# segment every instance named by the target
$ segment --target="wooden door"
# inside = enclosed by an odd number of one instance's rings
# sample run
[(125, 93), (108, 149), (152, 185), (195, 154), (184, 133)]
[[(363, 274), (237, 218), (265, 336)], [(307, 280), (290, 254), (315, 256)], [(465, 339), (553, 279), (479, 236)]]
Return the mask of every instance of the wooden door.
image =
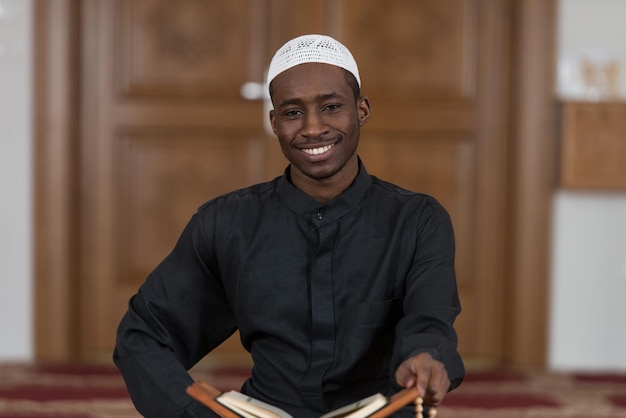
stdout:
[[(372, 120), (362, 131), (360, 154), (370, 173), (410, 189), (430, 193), (439, 199), (452, 215), (457, 237), (457, 272), (463, 311), (458, 321), (461, 353), (467, 358), (487, 359), (498, 364), (504, 357), (504, 315), (507, 203), (510, 116), (511, 1), (475, 0), (357, 0), (302, 2), (275, 0), (85, 0), (80, 3), (80, 68), (77, 171), (79, 175), (77, 208), (76, 313), (80, 319), (72, 335), (77, 341), (76, 356), (85, 359), (110, 358), (116, 327), (130, 297), (152, 269), (169, 252), (187, 220), (201, 203), (223, 192), (279, 176), (286, 164), (274, 139), (264, 130), (264, 103), (242, 99), (239, 89), (247, 81), (260, 82), (273, 51), (289, 38), (304, 33), (325, 33), (337, 37), (352, 50), (360, 66), (364, 92), (372, 101)], [(236, 340), (231, 340), (217, 354), (222, 360), (238, 349)], [(235, 361), (247, 361), (239, 353)]]
[(250, 0), (197, 1), (94, 0), (82, 2), (82, 87), (83, 109), (80, 135), (81, 153), (80, 240), (80, 294), (79, 355), (88, 359), (109, 358), (113, 346), (115, 330), (131, 296), (158, 262), (171, 250), (183, 227), (201, 203), (224, 192), (279, 175), (280, 171), (267, 166), (268, 153), (277, 152), (263, 130), (262, 103), (242, 100), (239, 90), (244, 82), (262, 77), (266, 46), (265, 35), (257, 22), (264, 20), (260, 3)]

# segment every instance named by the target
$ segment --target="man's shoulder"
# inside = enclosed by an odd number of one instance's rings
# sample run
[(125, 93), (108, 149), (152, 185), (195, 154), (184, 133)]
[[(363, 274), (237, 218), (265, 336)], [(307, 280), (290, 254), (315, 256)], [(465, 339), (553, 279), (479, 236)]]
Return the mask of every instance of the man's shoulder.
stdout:
[(397, 184), (384, 180), (372, 175), (372, 184), (375, 190), (375, 194), (390, 201), (395, 200), (405, 204), (410, 202), (411, 204), (429, 207), (434, 210), (439, 210), (446, 211), (440, 202), (433, 195), (423, 192), (411, 190)]
[(397, 184), (382, 179), (372, 175), (371, 177), (372, 181), (372, 185), (377, 189), (375, 190), (381, 193), (385, 193), (394, 194), (399, 196), (403, 196), (407, 198), (426, 199), (432, 198), (433, 197), (425, 193), (412, 190), (406, 188)]
[(203, 204), (200, 209), (205, 209), (217, 206), (226, 206), (242, 204), (252, 204), (255, 202), (262, 202), (272, 198), (275, 194), (279, 177), (272, 180), (247, 186), (242, 188), (236, 189), (220, 195), (213, 198)]

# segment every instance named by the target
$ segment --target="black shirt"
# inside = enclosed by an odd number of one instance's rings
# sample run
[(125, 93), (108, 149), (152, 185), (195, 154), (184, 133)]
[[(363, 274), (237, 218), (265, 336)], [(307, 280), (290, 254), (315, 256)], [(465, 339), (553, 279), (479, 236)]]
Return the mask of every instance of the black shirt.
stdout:
[(200, 207), (190, 221), (170, 255), (154, 270), (132, 300), (119, 328), (114, 359), (123, 374), (135, 405), (144, 416), (195, 416), (204, 411), (184, 393), (191, 380), (186, 371), (239, 328), (244, 347), (251, 353), (254, 364), (251, 377), (241, 391), (282, 408), (298, 418), (313, 417), (376, 392), (388, 393), (395, 388), (394, 372), (401, 361), (425, 350), (444, 363), (453, 387), (459, 385), (464, 375), (463, 364), (457, 352), (457, 337), (452, 325), (460, 310), (454, 270), (454, 238), (450, 217), (433, 197), (412, 192), (370, 176), (362, 164), (353, 185), (326, 205), (316, 201), (289, 183), (289, 167), (280, 178), (215, 198)]

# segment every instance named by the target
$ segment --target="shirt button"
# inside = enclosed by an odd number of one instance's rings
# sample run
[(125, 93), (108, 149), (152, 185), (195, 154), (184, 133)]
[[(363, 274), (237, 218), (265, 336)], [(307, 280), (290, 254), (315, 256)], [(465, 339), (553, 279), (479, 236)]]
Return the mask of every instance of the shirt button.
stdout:
[(324, 216), (324, 213), (322, 211), (318, 211), (317, 216), (316, 216), (318, 220), (323, 220)]

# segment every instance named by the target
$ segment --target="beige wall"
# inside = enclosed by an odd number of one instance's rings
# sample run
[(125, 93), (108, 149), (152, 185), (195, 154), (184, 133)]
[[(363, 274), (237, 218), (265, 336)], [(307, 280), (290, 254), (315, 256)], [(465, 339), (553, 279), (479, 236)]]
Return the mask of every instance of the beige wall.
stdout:
[(31, 198), (32, 194), (31, 179), (31, 157), (32, 147), (30, 122), (31, 108), (30, 92), (31, 50), (31, 0), (0, 0), (0, 334), (2, 338), (0, 345), (0, 360), (24, 360), (32, 357), (32, 349), (31, 258)]
[[(626, 191), (616, 192), (557, 190), (554, 199), (551, 309), (548, 365), (554, 369), (599, 370), (626, 370), (626, 334), (624, 330), (626, 283)], [(620, 64), (619, 87), (620, 100), (626, 100), (626, 28), (623, 24), (623, 18), (626, 14), (626, 0), (561, 0), (558, 51), (560, 67), (559, 78), (559, 95), (563, 97), (590, 100), (603, 99), (594, 89), (585, 86), (580, 73), (580, 61), (587, 58), (599, 68), (614, 60)]]

